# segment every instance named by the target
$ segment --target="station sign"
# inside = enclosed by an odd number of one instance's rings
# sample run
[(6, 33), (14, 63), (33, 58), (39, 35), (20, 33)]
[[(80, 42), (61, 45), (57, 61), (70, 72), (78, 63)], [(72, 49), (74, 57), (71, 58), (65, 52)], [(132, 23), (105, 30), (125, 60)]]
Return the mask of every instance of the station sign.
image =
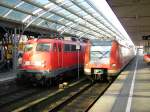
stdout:
[(150, 35), (145, 35), (147, 36), (142, 36), (142, 39), (145, 40), (150, 40)]

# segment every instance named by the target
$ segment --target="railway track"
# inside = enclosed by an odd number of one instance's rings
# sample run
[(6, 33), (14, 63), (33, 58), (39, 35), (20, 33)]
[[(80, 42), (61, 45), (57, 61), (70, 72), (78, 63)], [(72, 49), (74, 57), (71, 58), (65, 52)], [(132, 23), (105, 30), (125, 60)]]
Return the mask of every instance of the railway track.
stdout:
[(107, 89), (111, 83), (95, 83), (93, 84), (89, 84), (89, 85), (84, 87), (78, 91), (74, 92), (71, 96), (69, 96), (63, 100), (58, 104), (52, 107), (51, 105), (43, 110), (41, 111), (46, 112), (53, 112), (57, 111), (68, 112), (84, 112), (88, 110), (96, 101)]
[[(75, 97), (71, 97), (65, 100), (61, 103), (52, 109), (50, 108), (46, 108), (46, 109), (42, 111), (45, 112), (52, 112), (56, 111), (67, 112), (87, 112), (93, 105), (104, 93), (107, 89), (114, 81), (117, 77), (115, 77), (111, 82), (107, 83), (100, 83), (92, 84), (94, 85), (90, 87), (84, 91), (76, 94)], [(130, 66), (126, 66), (118, 73), (118, 75), (126, 68)]]
[[(16, 91), (12, 91), (12, 95), (11, 93), (7, 93), (7, 95), (3, 94), (0, 94), (0, 111), (4, 111), (2, 110), (17, 112), (24, 111), (22, 112), (29, 111), (33, 111), (37, 112), (46, 111), (52, 112), (61, 110), (66, 112), (67, 111), (87, 111), (105, 91), (111, 84), (113, 81), (112, 82), (91, 84), (88, 80), (83, 79), (82, 81), (77, 81), (79, 82), (74, 81), (74, 82), (63, 89), (59, 89), (56, 87), (49, 90), (45, 89), (28, 88), (27, 90), (23, 90), (23, 88), (21, 91), (17, 90)], [(28, 99), (26, 100), (24, 102), (24, 99)], [(10, 104), (12, 106), (7, 106)], [(8, 97), (3, 97), (6, 96)]]
[(78, 94), (73, 97), (69, 99), (68, 99), (61, 104), (52, 109), (49, 110), (48, 108), (43, 111), (55, 112), (54, 111), (70, 112), (84, 112), (88, 111), (97, 100), (107, 89), (109, 87), (110, 83), (97, 83), (95, 84), (84, 91), (80, 93), (76, 93)]
[(32, 88), (20, 88), (22, 89), (18, 89), (15, 91), (4, 94), (0, 96), (0, 110), (1, 112), (5, 111), (6, 112), (7, 111), (7, 107), (12, 104), (14, 104), (19, 101), (22, 100), (23, 100), (35, 94), (39, 94), (37, 93), (41, 92), (40, 89)]
[[(30, 102), (32, 102), (39, 99), (44, 97), (48, 95), (49, 94), (53, 95), (57, 92), (61, 90), (58, 90), (58, 86), (54, 86), (50, 88), (40, 87), (39, 86), (35, 87), (31, 86), (31, 84), (28, 84), (20, 86), (16, 85), (15, 81), (13, 81), (9, 82), (11, 81), (4, 83), (0, 84), (0, 112), (6, 112), (11, 111), (17, 108), (27, 104)], [(72, 84), (76, 82), (77, 80), (76, 78), (71, 80), (69, 79), (65, 79), (71, 84)]]
[(17, 108), (14, 110), (12, 111), (14, 112), (18, 112), (22, 111), (24, 112), (33, 111), (37, 112), (41, 111), (50, 104), (56, 105), (54, 104), (60, 102), (60, 99), (65, 99), (63, 98), (69, 96), (71, 92), (72, 92), (72, 93), (76, 91), (78, 87), (78, 90), (80, 90), (83, 85), (86, 86), (88, 85), (89, 87), (89, 80), (85, 79), (82, 79), (82, 80), (75, 82), (69, 85), (64, 89), (58, 89), (58, 90), (54, 92), (54, 91), (50, 93), (50, 92), (46, 95), (45, 96), (31, 102), (28, 102), (28, 104), (21, 107)]
[[(21, 112), (19, 111), (26, 112), (32, 111), (39, 112), (45, 112), (49, 111), (52, 112), (62, 110), (62, 109), (66, 111), (67, 110), (72, 112), (72, 110), (65, 109), (70, 107), (67, 105), (70, 105), (72, 101), (73, 102), (78, 105), (79, 103), (80, 102), (75, 102), (73, 101), (77, 101), (78, 97), (80, 99), (79, 97), (82, 97), (82, 93), (86, 98), (84, 99), (87, 103), (87, 100), (85, 100), (89, 98), (87, 98), (88, 97), (91, 98), (89, 102), (88, 100), (88, 103), (91, 102), (89, 103), (91, 104), (86, 104), (84, 109), (83, 107), (83, 110), (87, 110), (87, 105), (89, 105), (88, 107), (94, 103), (97, 98), (102, 95), (107, 88), (111, 83), (90, 83), (89, 80), (82, 80), (84, 81), (77, 82), (77, 83), (67, 87), (64, 89), (57, 91), (54, 93), (43, 98), (37, 100), (33, 102), (29, 102), (28, 104), (14, 110), (12, 111), (15, 112)], [(93, 96), (90, 96), (91, 93), (93, 93)], [(85, 102), (82, 103), (85, 104)], [(71, 108), (73, 109), (72, 106)], [(83, 101), (82, 99), (81, 101)], [(96, 91), (97, 90), (99, 91)], [(95, 95), (97, 96), (94, 96)]]

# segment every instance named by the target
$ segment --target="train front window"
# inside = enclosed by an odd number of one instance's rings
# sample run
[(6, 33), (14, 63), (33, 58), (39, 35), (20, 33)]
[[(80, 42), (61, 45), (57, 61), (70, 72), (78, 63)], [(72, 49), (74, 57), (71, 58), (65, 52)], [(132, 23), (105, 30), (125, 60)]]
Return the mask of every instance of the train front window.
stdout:
[(91, 59), (95, 59), (108, 58), (110, 54), (110, 51), (91, 51)]
[(91, 50), (90, 53), (91, 51), (90, 55), (91, 61), (94, 60), (92, 61), (97, 61), (102, 59), (105, 58), (109, 58), (110, 56), (110, 54), (111, 46), (91, 46)]
[(36, 47), (36, 51), (40, 51), (45, 52), (51, 51), (50, 50), (52, 47), (52, 45), (48, 43), (38, 43)]
[(26, 52), (31, 51), (33, 48), (33, 44), (26, 44), (24, 50)]

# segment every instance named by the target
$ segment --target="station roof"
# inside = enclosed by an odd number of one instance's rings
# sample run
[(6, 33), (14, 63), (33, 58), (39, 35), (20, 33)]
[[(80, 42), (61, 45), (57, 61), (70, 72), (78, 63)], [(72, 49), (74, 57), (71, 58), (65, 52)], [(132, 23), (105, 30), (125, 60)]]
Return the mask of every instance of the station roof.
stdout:
[(142, 39), (143, 36), (150, 35), (150, 4), (150, 0), (107, 0), (108, 3), (114, 12), (117, 16), (120, 21), (130, 36), (135, 45), (140, 46), (144, 45), (144, 41)]
[(24, 25), (24, 30), (31, 26), (39, 27), (40, 28), (44, 28), (59, 32), (61, 34), (66, 33), (80, 37), (86, 37), (90, 39), (96, 38), (105, 39), (113, 39), (117, 37), (123, 40), (127, 40), (123, 34), (117, 29), (113, 26), (111, 22), (107, 19), (103, 15), (91, 2), (91, 0), (0, 0), (0, 19), (4, 20), (8, 21), (7, 20), (19, 23), (23, 25)]

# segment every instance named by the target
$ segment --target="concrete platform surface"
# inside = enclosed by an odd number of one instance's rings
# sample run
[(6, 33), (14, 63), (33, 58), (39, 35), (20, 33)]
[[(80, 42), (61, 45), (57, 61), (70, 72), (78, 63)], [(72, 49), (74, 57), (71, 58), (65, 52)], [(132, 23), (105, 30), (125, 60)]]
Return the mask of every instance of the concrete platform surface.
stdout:
[(150, 66), (143, 62), (143, 57), (141, 56), (137, 56), (124, 71), (120, 74), (116, 80), (108, 89), (104, 94), (93, 106), (89, 111), (90, 112), (150, 112)]

